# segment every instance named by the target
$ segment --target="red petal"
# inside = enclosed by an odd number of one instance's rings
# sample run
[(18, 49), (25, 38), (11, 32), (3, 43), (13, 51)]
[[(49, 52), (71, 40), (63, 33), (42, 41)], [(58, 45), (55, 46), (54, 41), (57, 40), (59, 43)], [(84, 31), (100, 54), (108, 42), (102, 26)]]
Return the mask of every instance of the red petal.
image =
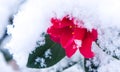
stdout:
[(61, 23), (61, 27), (72, 26), (76, 25), (74, 23), (74, 19), (70, 19), (70, 17), (69, 16), (65, 16), (62, 20)]
[(73, 31), (71, 29), (67, 29), (66, 27), (66, 31), (61, 35), (60, 42), (62, 46), (65, 50), (67, 56), (70, 58), (76, 51), (77, 50), (76, 45), (74, 41), (74, 39), (72, 33)]
[(69, 56), (69, 58), (75, 53), (77, 49), (74, 43), (70, 44), (69, 47), (68, 45), (66, 49), (65, 47), (65, 51), (68, 58)]
[(64, 16), (62, 20), (60, 20), (56, 18), (51, 18), (51, 22), (55, 28), (62, 28), (68, 26), (74, 26), (75, 24), (74, 25), (74, 20), (72, 18), (71, 20), (69, 16), (65, 16), (65, 18)]
[(54, 28), (52, 25), (49, 29), (48, 27), (47, 33), (52, 36), (55, 37), (60, 37), (64, 31), (64, 29), (60, 29)]
[(94, 53), (91, 51), (91, 47), (93, 39), (91, 37), (87, 37), (84, 41), (83, 39), (82, 45), (83, 46), (79, 49), (82, 55), (86, 58), (90, 58), (94, 57)]
[(51, 40), (53, 40), (55, 42), (60, 43), (60, 38), (62, 34), (64, 31), (64, 29), (57, 29), (52, 26), (49, 28), (48, 28), (47, 32), (50, 36)]
[(59, 19), (55, 18), (51, 18), (51, 22), (55, 28), (59, 28), (60, 24), (61, 26), (61, 21)]
[(60, 43), (60, 38), (58, 37), (50, 36), (50, 39), (55, 42), (58, 43)]
[(73, 43), (74, 41), (72, 33), (72, 30), (68, 29), (65, 30), (67, 31), (63, 31), (65, 32), (61, 35), (60, 42), (63, 48), (67, 48), (71, 43), (72, 45), (72, 41)]
[(95, 41), (98, 37), (98, 33), (96, 29), (92, 29), (92, 33), (93, 41)]
[(83, 40), (87, 31), (87, 29), (83, 28), (75, 28), (74, 31), (74, 38), (79, 40)]

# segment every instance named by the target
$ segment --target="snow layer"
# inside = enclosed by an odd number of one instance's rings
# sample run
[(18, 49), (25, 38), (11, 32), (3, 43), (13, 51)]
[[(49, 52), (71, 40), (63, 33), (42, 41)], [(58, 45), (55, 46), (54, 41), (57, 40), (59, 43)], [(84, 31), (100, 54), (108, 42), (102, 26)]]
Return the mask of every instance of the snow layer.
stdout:
[(2, 37), (5, 31), (7, 26), (9, 23), (10, 22), (8, 22), (10, 17), (15, 13), (16, 13), (19, 6), (23, 0), (18, 0), (20, 1), (16, 0), (0, 0), (0, 39)]
[(7, 65), (2, 54), (0, 52), (0, 72), (14, 72), (11, 67)]

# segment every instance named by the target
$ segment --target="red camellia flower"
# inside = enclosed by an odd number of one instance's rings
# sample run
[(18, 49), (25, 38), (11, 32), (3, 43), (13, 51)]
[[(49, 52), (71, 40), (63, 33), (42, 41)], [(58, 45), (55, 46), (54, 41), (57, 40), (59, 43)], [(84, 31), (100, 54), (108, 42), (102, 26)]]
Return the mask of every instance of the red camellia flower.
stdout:
[(92, 31), (88, 31), (87, 28), (84, 28), (84, 22), (80, 20), (76, 20), (75, 18), (71, 18), (68, 16), (66, 16), (62, 18), (62, 20), (55, 18), (51, 18), (51, 20), (52, 26), (48, 28), (47, 32), (50, 36), (51, 40), (53, 40), (53, 41), (58, 43), (61, 44), (61, 45), (65, 50), (67, 56), (70, 57), (75, 53), (78, 48), (80, 52), (85, 58), (90, 58), (94, 57), (94, 53), (91, 50), (91, 48), (92, 42), (96, 40), (97, 38), (97, 36), (98, 34), (96, 29), (92, 29)]

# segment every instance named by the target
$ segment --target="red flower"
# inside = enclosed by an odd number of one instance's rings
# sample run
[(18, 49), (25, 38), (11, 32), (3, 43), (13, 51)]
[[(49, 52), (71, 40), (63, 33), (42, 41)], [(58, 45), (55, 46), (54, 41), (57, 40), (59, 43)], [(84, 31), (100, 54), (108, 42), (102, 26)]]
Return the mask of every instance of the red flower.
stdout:
[(94, 54), (91, 50), (91, 48), (92, 42), (96, 40), (97, 38), (97, 30), (93, 29), (92, 28), (92, 32), (89, 31), (85, 28), (83, 28), (84, 23), (83, 22), (79, 20), (80, 21), (76, 21), (75, 18), (70, 19), (70, 17), (69, 16), (65, 16), (62, 20), (56, 18), (52, 18), (51, 21), (52, 25), (49, 29), (48, 27), (47, 33), (51, 36), (50, 37), (53, 41), (58, 43), (62, 45), (62, 46), (65, 50), (67, 56), (70, 57), (76, 52), (76, 51), (78, 47), (82, 55), (86, 58), (91, 58), (95, 55)]

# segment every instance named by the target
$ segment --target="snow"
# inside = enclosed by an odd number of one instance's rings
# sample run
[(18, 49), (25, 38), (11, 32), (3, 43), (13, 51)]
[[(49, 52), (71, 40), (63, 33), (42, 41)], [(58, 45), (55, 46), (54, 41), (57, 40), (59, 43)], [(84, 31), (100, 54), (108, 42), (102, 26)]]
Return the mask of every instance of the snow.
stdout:
[[(120, 61), (116, 59), (114, 59), (109, 55), (118, 56), (119, 58), (120, 52), (119, 47), (120, 43), (120, 19), (120, 0), (90, 0), (92, 1), (86, 0), (36, 0), (27, 0), (27, 1), (23, 3), (24, 0), (0, 0), (0, 40), (4, 34), (6, 27), (8, 35), (13, 35), (9, 43), (6, 39), (6, 41), (7, 45), (3, 46), (8, 49), (9, 49), (20, 68), (22, 72), (38, 72), (36, 71), (45, 72), (56, 72), (57, 70), (65, 72), (84, 72), (83, 67), (83, 58), (80, 54), (78, 49), (75, 55), (71, 58), (70, 59), (66, 57), (64, 58), (58, 63), (52, 67), (44, 69), (38, 69), (40, 70), (26, 68), (26, 65), (29, 53), (35, 49), (38, 45), (42, 45), (46, 42), (44, 42), (44, 38), (40, 35), (44, 32), (46, 32), (47, 28), (51, 25), (50, 20), (51, 17), (63, 18), (66, 14), (68, 14), (77, 18), (81, 20), (83, 20), (85, 27), (91, 30), (92, 28), (96, 28), (97, 29), (99, 34), (98, 41), (100, 48), (96, 46), (94, 42), (92, 47), (94, 52), (96, 56), (92, 59), (95, 65), (99, 65), (98, 72), (120, 72), (119, 65), (120, 67)], [(4, 66), (6, 68), (10, 71), (12, 72), (12, 70), (9, 70), (10, 69), (5, 63), (2, 56), (0, 53), (0, 64), (3, 66), (0, 66), (0, 72), (6, 72), (8, 71), (4, 71)], [(39, 62), (41, 65), (45, 66), (44, 61), (45, 60), (38, 57), (35, 62)], [(73, 64), (73, 62), (77, 62), (75, 65), (63, 71), (62, 67), (63, 68), (69, 65)], [(13, 21), (13, 25), (8, 25), (9, 23), (9, 19), (12, 15), (14, 19)], [(45, 56), (51, 58), (51, 51), (50, 50), (46, 51)], [(75, 41), (80, 47), (81, 43), (81, 41), (77, 42)], [(87, 65), (88, 67), (90, 64), (88, 60)], [(104, 48), (105, 52), (102, 51)], [(109, 54), (107, 56), (106, 52), (107, 53)]]
[(105, 27), (109, 27), (107, 26), (111, 27), (115, 26), (120, 27), (119, 23), (120, 25), (120, 19), (119, 21), (120, 17), (120, 13), (119, 15), (120, 11), (120, 0), (100, 0), (99, 6), (97, 10), (98, 10), (100, 21), (101, 19), (101, 24)]
[(35, 60), (36, 61), (35, 64), (38, 63), (40, 63), (41, 68), (42, 67), (46, 67), (45, 61), (44, 58), (37, 57)]
[(114, 56), (116, 55), (119, 56), (120, 50), (119, 49), (120, 39), (119, 35), (120, 31), (120, 29), (116, 28), (117, 27), (113, 27), (111, 28), (104, 28), (104, 32), (99, 32), (100, 35), (99, 36), (98, 42), (100, 45), (102, 49), (103, 49), (111, 55), (115, 55)]
[(81, 46), (81, 40), (74, 40), (74, 41), (77, 46), (77, 48), (80, 48)]
[(11, 35), (12, 30), (13, 32), (14, 25), (7, 25), (7, 34), (10, 35)]
[(120, 61), (113, 60), (113, 61), (110, 62), (110, 63), (100, 67), (98, 70), (98, 72), (120, 72), (119, 66), (120, 62)]
[(44, 54), (45, 58), (47, 58), (51, 59), (51, 56), (52, 54), (50, 49), (49, 49), (45, 52), (45, 56)]
[(84, 70), (78, 65), (74, 65), (74, 66), (69, 69), (68, 69), (62, 72), (84, 72)]
[(9, 24), (9, 21), (8, 23), (10, 16), (11, 18), (12, 14), (16, 13), (19, 6), (23, 0), (18, 0), (20, 1), (14, 0), (9, 0), (11, 1), (7, 0), (0, 0), (0, 31), (1, 35), (0, 33), (0, 39), (4, 33), (4, 32), (6, 28), (7, 24)]
[(5, 61), (3, 56), (1, 52), (0, 55), (0, 72), (13, 72), (12, 68), (10, 66), (9, 67)]

